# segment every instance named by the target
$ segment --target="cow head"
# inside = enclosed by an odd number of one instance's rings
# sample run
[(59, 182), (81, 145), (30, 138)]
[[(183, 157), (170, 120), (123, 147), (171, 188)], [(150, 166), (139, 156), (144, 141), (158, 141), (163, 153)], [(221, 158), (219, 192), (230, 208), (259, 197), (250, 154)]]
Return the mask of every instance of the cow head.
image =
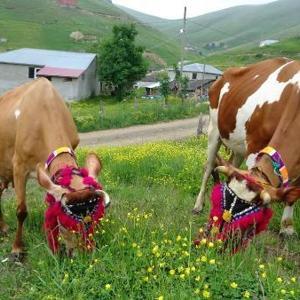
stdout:
[(66, 166), (61, 169), (50, 178), (42, 166), (37, 166), (37, 175), (39, 184), (47, 190), (46, 201), (48, 208), (45, 214), (45, 222), (44, 226), (47, 234), (48, 243), (53, 252), (58, 253), (60, 241), (64, 242), (68, 254), (72, 253), (74, 249), (80, 249), (89, 250), (93, 248), (94, 244), (93, 236), (95, 227), (104, 215), (105, 208), (109, 202), (109, 197), (97, 180), (97, 177), (101, 169), (101, 164), (99, 158), (93, 153), (88, 155), (86, 159), (85, 168), (81, 168)]
[(300, 196), (300, 189), (296, 187), (277, 187), (273, 185), (277, 184), (275, 177), (278, 177), (274, 173), (273, 168), (270, 172), (267, 168), (265, 173), (256, 165), (249, 170), (242, 170), (236, 168), (229, 163), (218, 157), (218, 162), (219, 166), (215, 170), (223, 174), (227, 177), (227, 183), (230, 189), (240, 198), (249, 203), (256, 203), (260, 205), (266, 205), (272, 202), (283, 202), (290, 205), (294, 204)]
[[(204, 234), (205, 238), (219, 239), (224, 242), (224, 249), (229, 247), (232, 252), (235, 252), (242, 247), (247, 245), (249, 240), (253, 238), (258, 233), (266, 229), (272, 215), (272, 210), (267, 206), (273, 201), (283, 201), (291, 205), (300, 197), (300, 189), (295, 187), (274, 187), (270, 182), (271, 175), (264, 172), (257, 166), (247, 171), (238, 169), (220, 158), (217, 159), (219, 166), (215, 169), (219, 172), (226, 175), (226, 182), (217, 184), (214, 187), (211, 194), (211, 209), (206, 231), (202, 235)], [(198, 244), (202, 237), (200, 234), (198, 239), (194, 242)]]

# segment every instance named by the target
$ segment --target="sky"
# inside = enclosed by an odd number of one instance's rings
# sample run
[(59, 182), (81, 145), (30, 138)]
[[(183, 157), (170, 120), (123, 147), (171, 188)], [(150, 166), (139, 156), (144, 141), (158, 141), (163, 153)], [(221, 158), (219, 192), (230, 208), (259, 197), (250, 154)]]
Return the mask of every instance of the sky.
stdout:
[(210, 12), (220, 10), (225, 8), (239, 5), (252, 4), (262, 4), (276, 1), (274, 0), (112, 0), (113, 3), (128, 7), (135, 10), (151, 15), (169, 19), (178, 19), (183, 18), (184, 5), (187, 7), (187, 18), (201, 15)]

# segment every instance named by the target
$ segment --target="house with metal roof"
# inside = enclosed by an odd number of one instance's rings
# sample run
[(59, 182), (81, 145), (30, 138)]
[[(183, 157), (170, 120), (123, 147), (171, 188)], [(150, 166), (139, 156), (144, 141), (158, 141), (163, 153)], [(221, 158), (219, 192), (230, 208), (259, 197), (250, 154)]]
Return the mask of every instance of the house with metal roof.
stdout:
[[(184, 65), (183, 68), (183, 76), (187, 77), (190, 80), (214, 80), (221, 76), (223, 72), (216, 68), (208, 64), (193, 63), (193, 64)], [(175, 79), (175, 71), (173, 68), (169, 68), (171, 69), (168, 69), (168, 73), (170, 81), (171, 81)]]
[(99, 93), (99, 85), (96, 72), (96, 55), (91, 53), (82, 53), (62, 51), (23, 48), (21, 49), (0, 53), (0, 95), (6, 91), (38, 77), (45, 77), (52, 82), (63, 97), (67, 100), (77, 100), (86, 98)]

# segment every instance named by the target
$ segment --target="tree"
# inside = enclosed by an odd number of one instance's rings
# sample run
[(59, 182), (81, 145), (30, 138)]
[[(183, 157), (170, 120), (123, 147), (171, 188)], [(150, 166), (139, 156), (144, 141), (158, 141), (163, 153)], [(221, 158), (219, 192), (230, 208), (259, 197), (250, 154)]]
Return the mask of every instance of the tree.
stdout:
[(170, 94), (170, 83), (168, 75), (166, 72), (165, 72), (160, 75), (159, 83), (160, 81), (160, 92), (163, 96), (165, 101), (165, 105), (168, 105), (168, 97)]
[(148, 66), (142, 55), (144, 50), (143, 48), (135, 45), (135, 39), (138, 33), (134, 24), (129, 25), (113, 26), (113, 37), (100, 44), (99, 55), (99, 74), (100, 80), (114, 87), (117, 98), (120, 100), (131, 90), (134, 83), (146, 74)]

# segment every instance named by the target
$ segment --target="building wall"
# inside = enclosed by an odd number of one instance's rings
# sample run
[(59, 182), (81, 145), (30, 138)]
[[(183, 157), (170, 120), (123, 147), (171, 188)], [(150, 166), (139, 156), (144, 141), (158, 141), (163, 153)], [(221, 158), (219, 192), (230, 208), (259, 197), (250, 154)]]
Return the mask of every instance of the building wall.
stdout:
[(78, 100), (87, 98), (94, 95), (99, 95), (100, 89), (100, 84), (97, 77), (97, 66), (96, 57), (84, 73), (79, 77), (78, 82), (78, 96), (77, 98)]
[(17, 65), (3, 64), (0, 63), (0, 95), (4, 94), (3, 93), (20, 85), (31, 80), (33, 79), (28, 78), (28, 66)]
[[(210, 79), (217, 79), (218, 77), (218, 75), (215, 75), (204, 73), (204, 77), (203, 74), (201, 72), (197, 73), (197, 77), (195, 78), (193, 78), (193, 73), (191, 72), (183, 72), (183, 76), (189, 77), (187, 78), (190, 80), (195, 79), (200, 80), (205, 79), (203, 80)], [(172, 81), (175, 79), (175, 72), (173, 71), (168, 71), (169, 80)]]
[[(98, 95), (100, 85), (97, 79), (96, 72), (96, 60), (95, 58), (87, 70), (78, 78), (74, 78), (70, 79), (57, 77), (51, 77), (51, 81), (56, 88), (65, 100), (78, 100), (90, 97), (92, 95)], [(4, 64), (0, 64), (0, 95), (7, 91), (23, 84), (34, 79), (28, 77), (29, 66), (20, 65)]]
[(72, 100), (77, 100), (78, 98), (78, 92), (79, 80), (75, 78), (70, 78), (71, 81), (66, 81), (66, 78), (54, 77), (53, 78), (52, 76), (51, 81), (55, 87), (65, 100), (69, 101)]

